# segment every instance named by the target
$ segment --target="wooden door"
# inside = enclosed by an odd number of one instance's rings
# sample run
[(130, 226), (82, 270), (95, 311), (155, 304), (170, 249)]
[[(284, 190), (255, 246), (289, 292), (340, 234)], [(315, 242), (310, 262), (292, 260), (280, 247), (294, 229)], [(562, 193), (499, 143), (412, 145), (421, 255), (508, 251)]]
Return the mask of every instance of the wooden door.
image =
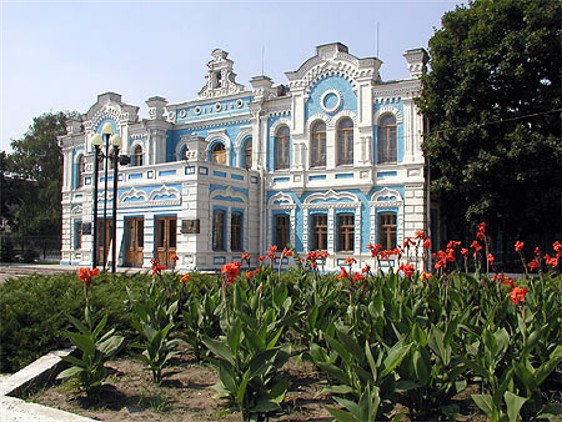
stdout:
[(170, 256), (175, 255), (177, 240), (177, 217), (173, 216), (174, 217), (157, 217), (155, 222), (156, 224), (156, 229), (155, 234), (156, 238), (155, 246), (156, 244), (156, 257), (162, 265), (165, 265), (171, 269), (174, 263)]
[(143, 254), (144, 240), (144, 218), (140, 217), (135, 217), (131, 218), (125, 218), (125, 266), (132, 267), (142, 267), (144, 258)]
[[(102, 218), (97, 220), (98, 227), (97, 228), (97, 246), (98, 250), (97, 259), (97, 263), (105, 268), (110, 260), (110, 248), (112, 240), (112, 228), (113, 224), (112, 219), (105, 220)], [(104, 246), (104, 240), (105, 242), (105, 249)]]

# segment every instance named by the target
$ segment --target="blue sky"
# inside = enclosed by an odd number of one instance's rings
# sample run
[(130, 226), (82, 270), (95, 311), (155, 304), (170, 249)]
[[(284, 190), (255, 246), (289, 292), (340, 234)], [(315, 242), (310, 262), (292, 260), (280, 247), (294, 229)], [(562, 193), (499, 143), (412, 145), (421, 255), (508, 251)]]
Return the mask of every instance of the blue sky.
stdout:
[(251, 77), (264, 73), (276, 83), (286, 83), (285, 72), (295, 70), (315, 52), (315, 46), (337, 41), (348, 46), (350, 53), (358, 57), (377, 57), (377, 22), (379, 27), (378, 56), (383, 62), (381, 72), (383, 80), (399, 79), (408, 75), (403, 55), (406, 50), (419, 47), (427, 48), (427, 43), (445, 12), (465, 2), (459, 0), (331, 1), (300, 2), (296, 1), (201, 2), (183, 1), (21, 1), (0, 0), (0, 149), (9, 151), (11, 139), (21, 139), (35, 117), (45, 112), (68, 111), (86, 112), (100, 93), (111, 91), (121, 94), (124, 102), (141, 107), (141, 118), (147, 115), (145, 100), (158, 94), (173, 104), (195, 98), (205, 82), (206, 64), (211, 58), (210, 53), (217, 47), (229, 51), (238, 81), (248, 88)]

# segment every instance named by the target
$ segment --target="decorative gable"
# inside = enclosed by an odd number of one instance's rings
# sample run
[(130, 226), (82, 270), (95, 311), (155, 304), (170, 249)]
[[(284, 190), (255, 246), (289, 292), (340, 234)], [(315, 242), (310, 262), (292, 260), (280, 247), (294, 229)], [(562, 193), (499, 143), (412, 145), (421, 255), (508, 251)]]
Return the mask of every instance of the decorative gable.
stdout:
[(223, 96), (236, 94), (243, 90), (244, 86), (235, 82), (236, 75), (233, 70), (233, 61), (228, 58), (228, 52), (218, 48), (212, 52), (213, 59), (207, 63), (208, 71), (206, 78), (206, 84), (199, 93), (199, 98), (213, 98)]

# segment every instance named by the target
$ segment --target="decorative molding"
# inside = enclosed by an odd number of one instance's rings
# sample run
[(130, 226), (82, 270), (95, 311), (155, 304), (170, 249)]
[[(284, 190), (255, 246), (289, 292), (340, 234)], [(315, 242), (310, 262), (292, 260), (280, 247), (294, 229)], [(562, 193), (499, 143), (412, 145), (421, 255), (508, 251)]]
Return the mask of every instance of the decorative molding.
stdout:
[(396, 119), (396, 124), (402, 124), (403, 122), (403, 115), (399, 108), (396, 107), (392, 105), (385, 105), (381, 107), (374, 113), (374, 120), (377, 125), (378, 123), (378, 119), (385, 114), (392, 114)]
[(270, 135), (271, 136), (275, 136), (278, 127), (281, 126), (285, 125), (289, 127), (289, 130), (291, 126), (291, 122), (289, 119), (285, 118), (280, 118), (272, 124), (269, 131)]

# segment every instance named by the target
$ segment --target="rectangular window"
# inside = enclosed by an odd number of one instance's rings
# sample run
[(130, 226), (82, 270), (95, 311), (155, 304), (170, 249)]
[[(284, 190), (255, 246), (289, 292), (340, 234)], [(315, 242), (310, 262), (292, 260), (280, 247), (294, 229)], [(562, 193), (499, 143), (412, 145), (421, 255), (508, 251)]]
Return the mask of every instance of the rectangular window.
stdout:
[(74, 249), (81, 249), (82, 245), (82, 222), (80, 221), (75, 221), (74, 239), (75, 239), (74, 245)]
[(242, 251), (242, 213), (231, 213), (231, 232), (230, 245), (231, 251)]
[(225, 241), (224, 237), (225, 231), (225, 212), (221, 210), (214, 210), (213, 215), (212, 249), (215, 251), (225, 251)]
[(282, 215), (275, 215), (275, 245), (280, 249), (284, 249), (289, 242), (290, 244), (290, 219), (289, 215), (284, 214)]
[(316, 214), (312, 216), (312, 235), (311, 250), (327, 250), (327, 214)]
[(354, 225), (355, 223), (353, 214), (338, 214), (337, 220), (338, 236), (338, 251), (354, 251)]
[(379, 238), (378, 242), (383, 246), (383, 249), (390, 250), (396, 248), (397, 244), (397, 217), (396, 213), (379, 213), (378, 216), (378, 228)]

